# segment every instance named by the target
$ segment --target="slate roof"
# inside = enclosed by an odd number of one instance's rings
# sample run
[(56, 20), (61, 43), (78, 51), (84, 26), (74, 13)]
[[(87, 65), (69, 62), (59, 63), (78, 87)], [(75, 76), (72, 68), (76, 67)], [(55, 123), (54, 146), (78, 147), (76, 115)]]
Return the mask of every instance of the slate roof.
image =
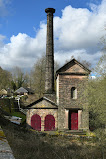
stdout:
[(68, 70), (66, 69), (72, 66), (72, 65), (76, 63), (77, 64), (81, 67), (86, 71), (87, 71), (89, 75), (90, 73), (92, 71), (87, 68), (82, 64), (75, 59), (73, 59), (67, 63), (60, 68), (56, 71), (56, 76), (60, 73), (65, 72), (63, 71)]
[(31, 88), (27, 88), (21, 87), (14, 92), (19, 93), (34, 93), (34, 92)]
[(16, 93), (28, 93), (28, 92), (25, 88), (21, 87), (14, 92)]
[(34, 93), (34, 91), (30, 88), (24, 88), (30, 93)]
[(42, 101), (43, 100), (47, 100), (45, 101), (49, 102), (53, 105), (58, 109), (58, 107), (56, 103), (55, 103), (49, 99), (45, 97), (43, 97), (34, 102), (24, 108), (24, 109), (28, 109), (29, 107), (29, 109), (34, 105)]

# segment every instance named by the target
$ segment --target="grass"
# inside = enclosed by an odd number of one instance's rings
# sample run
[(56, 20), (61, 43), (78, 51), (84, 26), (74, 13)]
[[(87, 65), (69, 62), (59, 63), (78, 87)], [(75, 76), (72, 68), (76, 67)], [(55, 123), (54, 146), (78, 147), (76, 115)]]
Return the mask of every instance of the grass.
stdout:
[(14, 116), (22, 118), (21, 124), (22, 123), (26, 120), (26, 117), (23, 113), (19, 112), (12, 112), (11, 115)]
[(36, 159), (34, 158), (41, 159), (104, 159), (105, 153), (105, 145), (104, 147), (100, 144), (98, 140), (94, 140), (87, 138), (82, 138), (78, 139), (74, 138), (70, 138), (62, 136), (55, 136), (45, 135), (35, 131), (31, 131), (24, 128), (20, 126), (15, 125), (11, 123), (1, 125), (4, 131), (10, 145), (13, 151), (13, 153), (16, 159)]

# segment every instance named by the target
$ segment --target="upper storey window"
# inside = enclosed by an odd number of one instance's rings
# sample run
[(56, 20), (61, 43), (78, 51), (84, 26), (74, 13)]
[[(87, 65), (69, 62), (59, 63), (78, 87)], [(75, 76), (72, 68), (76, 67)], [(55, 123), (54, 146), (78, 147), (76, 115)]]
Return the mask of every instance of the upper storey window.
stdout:
[(77, 88), (76, 87), (72, 87), (71, 90), (71, 98), (73, 99), (77, 99)]

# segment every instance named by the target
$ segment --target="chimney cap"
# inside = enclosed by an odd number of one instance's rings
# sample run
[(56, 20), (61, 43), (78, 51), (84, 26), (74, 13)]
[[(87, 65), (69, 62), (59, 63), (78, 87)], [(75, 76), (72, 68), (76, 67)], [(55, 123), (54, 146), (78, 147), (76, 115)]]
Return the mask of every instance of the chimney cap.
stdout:
[(55, 13), (55, 9), (53, 8), (46, 8), (45, 11), (46, 13), (51, 12), (51, 13)]

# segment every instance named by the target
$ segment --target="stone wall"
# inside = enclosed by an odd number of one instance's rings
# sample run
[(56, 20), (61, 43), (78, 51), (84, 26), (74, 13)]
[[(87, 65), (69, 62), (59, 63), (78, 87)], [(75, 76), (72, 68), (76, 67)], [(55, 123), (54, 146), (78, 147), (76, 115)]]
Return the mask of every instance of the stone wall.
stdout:
[[(87, 103), (86, 99), (83, 98), (83, 95), (87, 81), (87, 76), (82, 75), (68, 75), (60, 74), (62, 75), (57, 75), (59, 76), (58, 89), (58, 104), (59, 102), (58, 111), (58, 127), (60, 130), (64, 130), (66, 126), (65, 115), (65, 109), (80, 110), (82, 110), (81, 117), (79, 117), (80, 121), (80, 123), (78, 123), (79, 129), (81, 129), (85, 130), (89, 129), (89, 117), (87, 107)], [(77, 89), (77, 99), (72, 99), (71, 96), (71, 88), (74, 87)], [(83, 106), (86, 105), (86, 108)]]
[(31, 126), (31, 118), (34, 114), (38, 114), (41, 118), (41, 131), (44, 131), (44, 123), (46, 115), (53, 115), (55, 119), (55, 129), (56, 131), (58, 127), (57, 122), (58, 124), (57, 119), (57, 109), (30, 109), (29, 111), (28, 109), (27, 115), (27, 119), (26, 117), (27, 121), (26, 120), (27, 124)]
[[(82, 96), (85, 86), (85, 82), (86, 84), (87, 77), (83, 76), (84, 77), (75, 76), (77, 77), (70, 75), (71, 76), (67, 75), (69, 76), (64, 75), (66, 76), (62, 75), (59, 75), (59, 105), (63, 105), (63, 107), (70, 108), (82, 108), (81, 102), (82, 104), (81, 97)], [(71, 96), (71, 88), (74, 87), (77, 89), (77, 99), (72, 99)]]
[(28, 121), (26, 121), (29, 126), (31, 126), (31, 118), (34, 114), (38, 114), (41, 118), (41, 131), (44, 131), (44, 123), (46, 115), (53, 115), (55, 119), (55, 127), (56, 131), (58, 127), (58, 123), (57, 119), (58, 121), (57, 117), (58, 119), (58, 114), (57, 113), (58, 107), (53, 104), (52, 103), (45, 100), (43, 100), (39, 102), (31, 107), (27, 112), (26, 119)]

